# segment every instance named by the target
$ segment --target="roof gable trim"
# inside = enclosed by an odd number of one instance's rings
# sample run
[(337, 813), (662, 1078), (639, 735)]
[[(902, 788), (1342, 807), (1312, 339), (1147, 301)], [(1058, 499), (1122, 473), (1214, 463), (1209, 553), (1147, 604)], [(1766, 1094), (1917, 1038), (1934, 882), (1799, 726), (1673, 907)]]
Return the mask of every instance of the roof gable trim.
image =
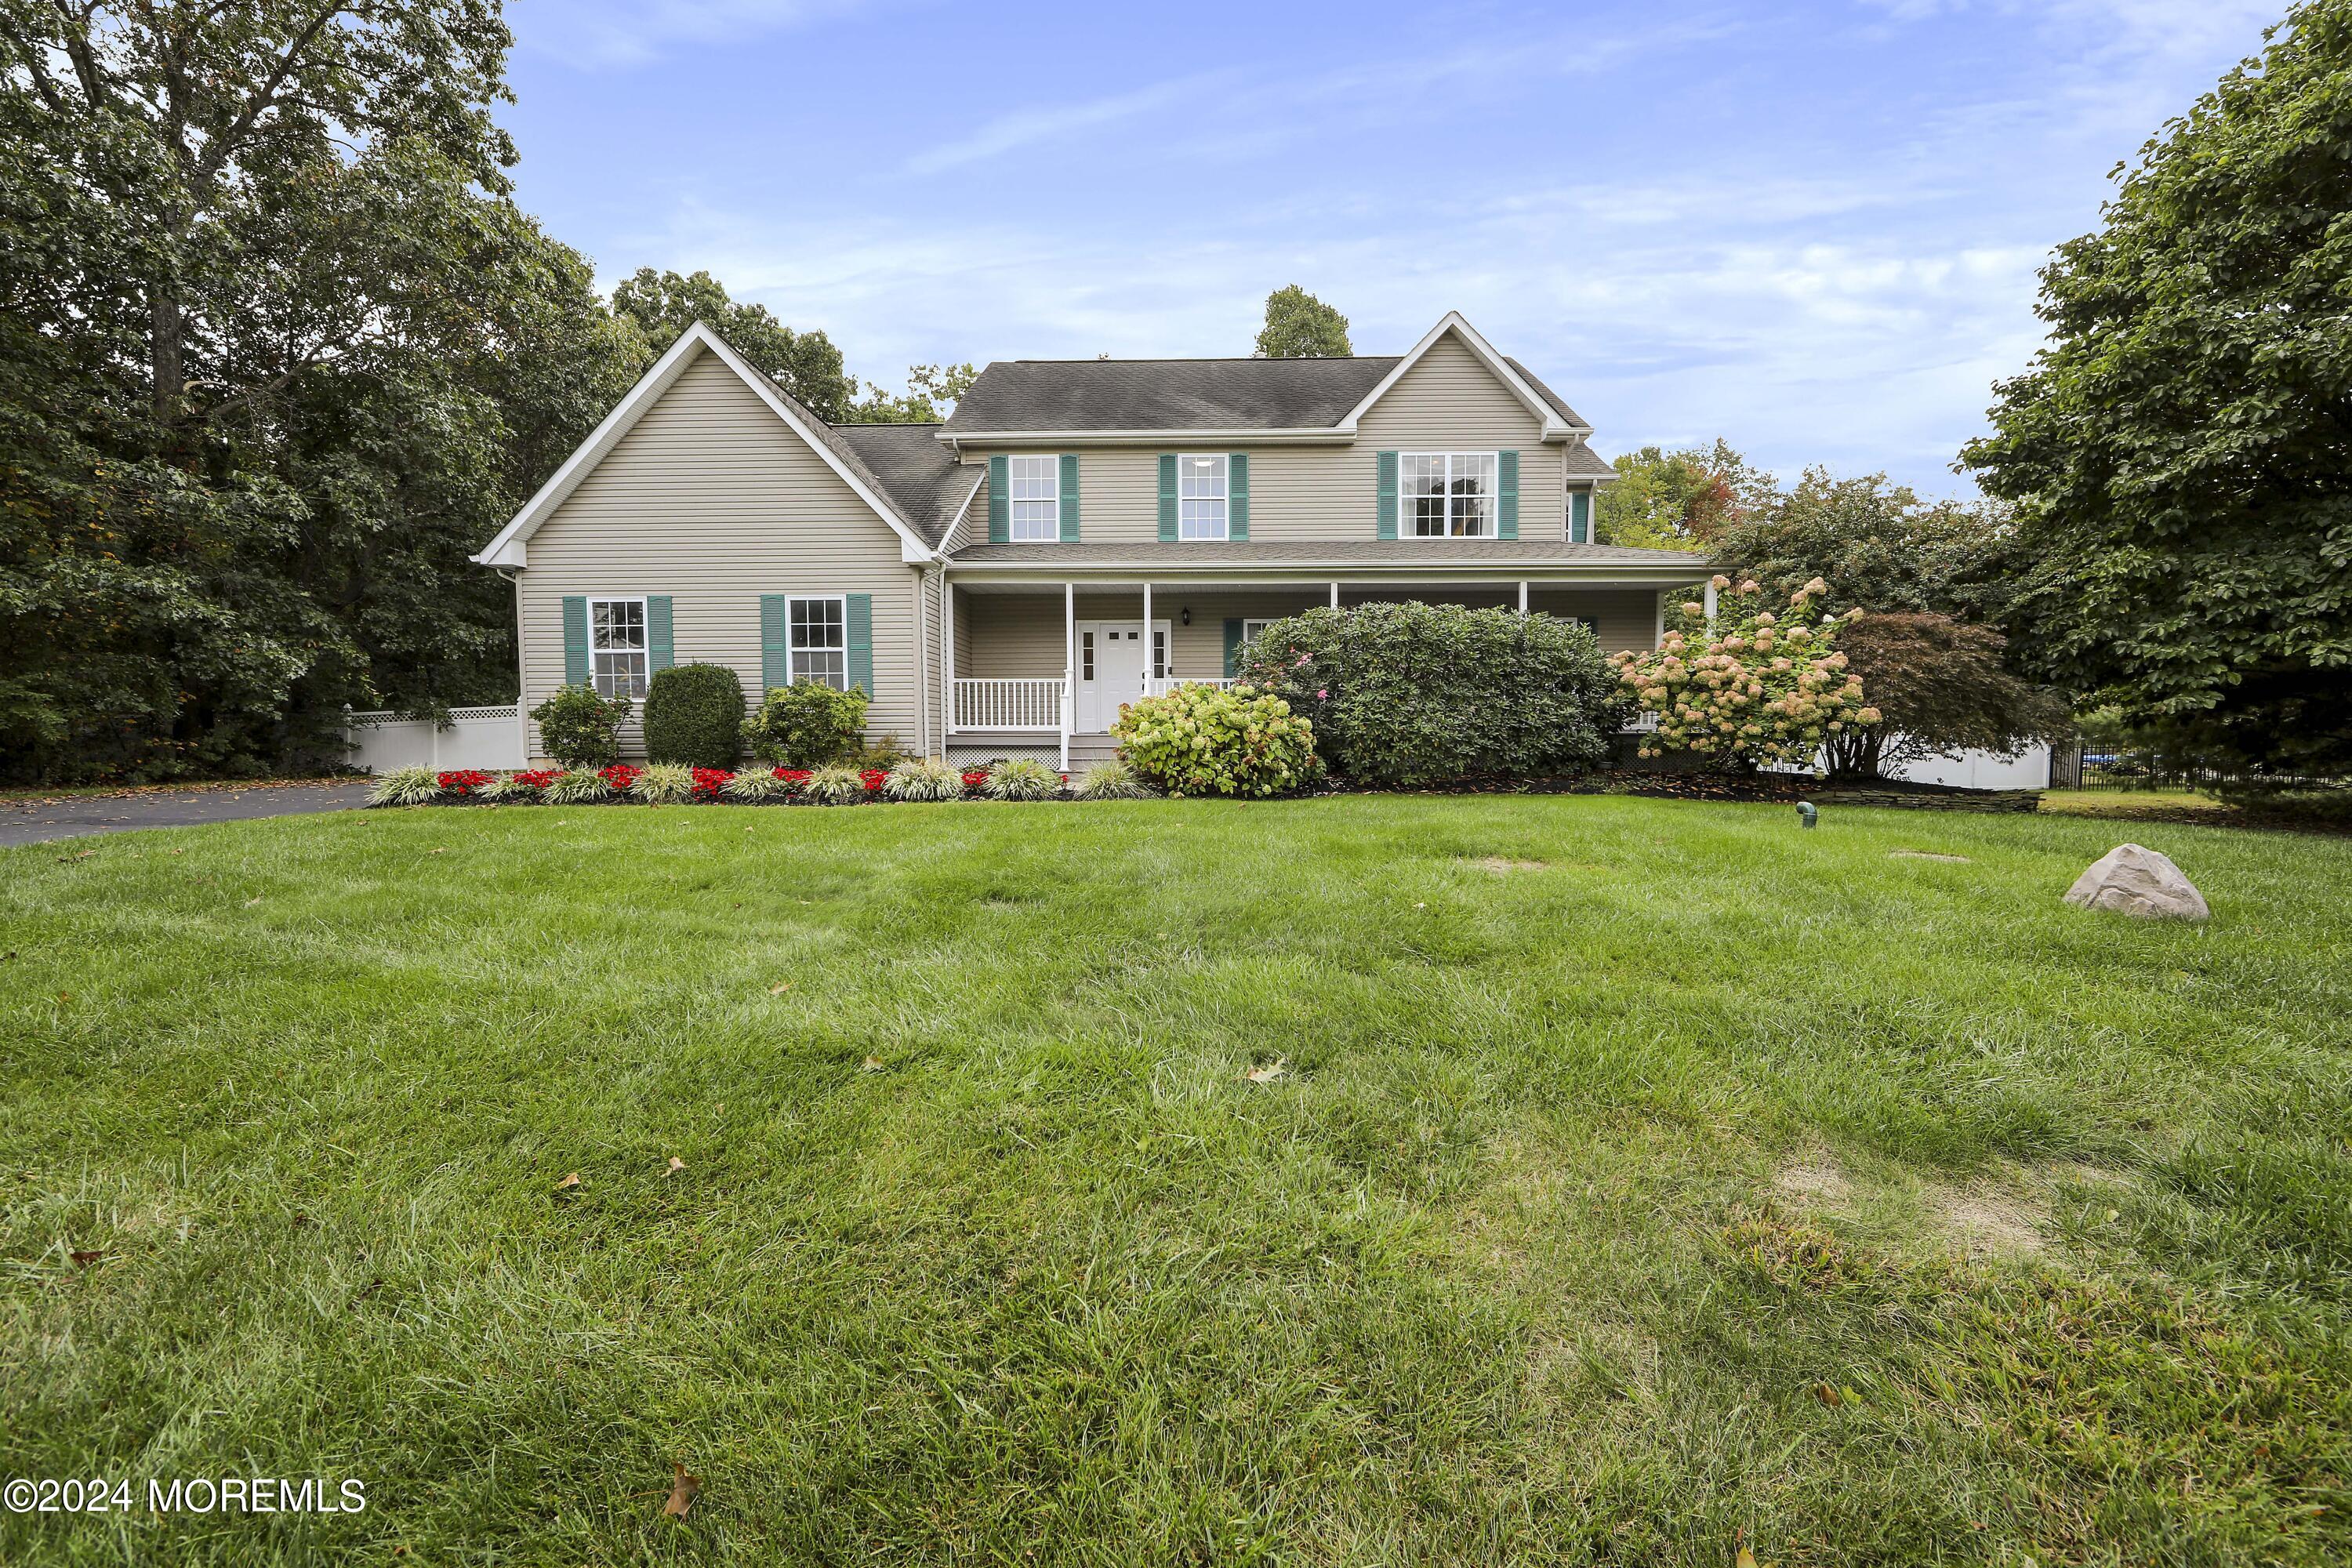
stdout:
[(715, 354), (900, 538), (902, 559), (911, 563), (931, 560), (932, 551), (887, 501), (848, 468), (764, 375), (755, 370), (703, 322), (697, 321), (664, 353), (596, 428), (472, 562), (494, 567), (524, 568), (527, 564), (526, 542), (692, 363), (704, 353)]
[(1591, 434), (1590, 427), (1569, 424), (1458, 311), (1449, 311), (1343, 418), (1339, 427), (1352, 437), (1361, 417), (1447, 334), (1453, 332), (1496, 378), (1503, 383), (1541, 423), (1543, 440), (1561, 440)]

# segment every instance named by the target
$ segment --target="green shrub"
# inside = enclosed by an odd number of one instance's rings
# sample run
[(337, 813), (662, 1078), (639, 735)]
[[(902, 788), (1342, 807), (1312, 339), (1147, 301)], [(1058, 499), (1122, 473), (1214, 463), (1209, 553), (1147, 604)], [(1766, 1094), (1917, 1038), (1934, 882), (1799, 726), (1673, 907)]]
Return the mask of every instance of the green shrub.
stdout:
[(1137, 773), (1171, 795), (1273, 795), (1307, 787), (1321, 773), (1313, 730), (1282, 698), (1245, 687), (1227, 689), (1198, 685), (1177, 687), (1165, 696), (1127, 704), (1111, 732), (1120, 740), (1122, 755)]
[(569, 770), (593, 770), (612, 765), (619, 760), (619, 730), (634, 710), (628, 697), (602, 698), (590, 685), (562, 687), (530, 713), (540, 730), (541, 751)]
[(1138, 777), (1132, 766), (1124, 761), (1114, 759), (1096, 763), (1087, 770), (1073, 789), (1077, 799), (1088, 801), (1126, 800), (1151, 797), (1155, 792)]
[(1589, 629), (1570, 618), (1415, 602), (1315, 610), (1265, 626), (1245, 649), (1242, 676), (1288, 702), (1295, 714), (1310, 721), (1320, 755), (1332, 771), (1361, 784), (1388, 787), (1428, 787), (1475, 777), (1528, 778), (1585, 771), (1601, 764), (1632, 708)]
[(651, 804), (683, 804), (693, 799), (694, 782), (693, 769), (686, 764), (672, 763), (648, 764), (638, 777), (631, 791), (637, 798)]
[(736, 773), (721, 788), (721, 794), (727, 799), (740, 803), (755, 804), (789, 797), (796, 788), (794, 782), (780, 777), (770, 768), (753, 768)]
[(428, 804), (439, 798), (441, 793), (436, 770), (425, 767), (407, 767), (394, 770), (380, 776), (371, 790), (368, 798), (368, 805), (388, 806)]
[(890, 768), (882, 791), (891, 800), (936, 802), (960, 799), (963, 789), (960, 772), (940, 761), (908, 758)]
[(787, 767), (814, 769), (843, 760), (856, 752), (862, 741), (867, 699), (862, 688), (841, 691), (821, 681), (802, 680), (786, 687), (770, 689), (760, 710), (746, 727), (754, 757)]
[(582, 769), (566, 772), (551, 782), (544, 792), (544, 798), (550, 804), (566, 805), (599, 803), (612, 798), (615, 793), (606, 782), (593, 772)]
[(645, 701), (644, 731), (647, 759), (653, 763), (677, 763), (691, 767), (732, 769), (743, 754), (744, 697), (740, 679), (730, 667), (707, 663), (687, 663), (658, 670), (653, 675)]
[(860, 747), (852, 754), (844, 759), (862, 770), (887, 771), (908, 760), (921, 760), (907, 749), (895, 732), (889, 732), (872, 744)]
[(1064, 785), (1060, 775), (1033, 758), (1015, 758), (998, 762), (990, 767), (981, 791), (990, 799), (1001, 801), (1038, 801), (1055, 798)]
[(802, 788), (809, 798), (826, 805), (854, 804), (865, 800), (868, 795), (860, 769), (843, 763), (834, 763), (816, 769)]

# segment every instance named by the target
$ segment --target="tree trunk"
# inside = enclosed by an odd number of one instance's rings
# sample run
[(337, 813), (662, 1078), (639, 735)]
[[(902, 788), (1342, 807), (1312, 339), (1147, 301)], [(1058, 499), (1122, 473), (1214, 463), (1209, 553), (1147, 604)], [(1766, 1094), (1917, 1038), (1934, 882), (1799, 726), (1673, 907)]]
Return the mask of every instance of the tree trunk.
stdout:
[(185, 375), (184, 354), (185, 328), (184, 309), (175, 284), (158, 279), (151, 288), (151, 366), (152, 377), (152, 406), (157, 422), (167, 426), (176, 422), (183, 408)]

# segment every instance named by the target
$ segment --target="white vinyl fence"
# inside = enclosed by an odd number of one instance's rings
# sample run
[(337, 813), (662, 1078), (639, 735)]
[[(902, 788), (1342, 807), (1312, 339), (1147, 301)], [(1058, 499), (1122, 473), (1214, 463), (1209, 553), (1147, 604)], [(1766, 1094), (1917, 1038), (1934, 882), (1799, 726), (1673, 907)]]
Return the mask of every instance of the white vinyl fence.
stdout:
[(526, 764), (522, 710), (519, 700), (514, 704), (452, 709), (446, 727), (430, 720), (398, 711), (345, 712), (345, 737), (351, 765), (369, 773), (381, 773), (402, 767), (421, 766), (441, 771), (515, 769)]

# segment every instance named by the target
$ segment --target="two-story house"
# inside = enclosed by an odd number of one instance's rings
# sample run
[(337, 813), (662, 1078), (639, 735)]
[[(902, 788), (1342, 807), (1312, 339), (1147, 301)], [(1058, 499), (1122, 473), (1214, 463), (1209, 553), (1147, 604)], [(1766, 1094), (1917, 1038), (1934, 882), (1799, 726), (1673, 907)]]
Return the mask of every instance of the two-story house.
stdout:
[(1700, 557), (1592, 543), (1593, 499), (1614, 471), (1586, 445), (1591, 429), (1559, 395), (1451, 313), (1402, 356), (992, 363), (942, 426), (827, 426), (700, 325), (685, 333), (477, 559), (514, 581), (525, 709), (568, 683), (642, 697), (653, 670), (690, 659), (733, 666), (750, 693), (805, 678), (866, 689), (869, 733), (957, 760), (1030, 753), (1069, 767), (1107, 754), (1119, 705), (1177, 682), (1231, 679), (1242, 645), (1263, 622), (1315, 605), (1416, 598), (1578, 616), (1593, 626), (1604, 649), (1655, 646), (1661, 591), (1686, 587), (1705, 574)]

